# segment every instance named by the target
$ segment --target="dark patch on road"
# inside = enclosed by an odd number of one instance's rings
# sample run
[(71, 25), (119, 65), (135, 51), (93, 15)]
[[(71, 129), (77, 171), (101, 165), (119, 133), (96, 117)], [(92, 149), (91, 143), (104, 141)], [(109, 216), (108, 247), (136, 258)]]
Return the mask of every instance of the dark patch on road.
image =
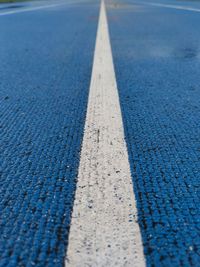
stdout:
[(198, 48), (190, 47), (186, 48), (188, 47), (184, 48), (176, 50), (175, 51), (174, 56), (181, 59), (194, 59), (198, 57), (199, 56), (199, 52), (200, 52)]
[(6, 6), (1, 7), (0, 5), (0, 10), (13, 9), (15, 9), (24, 7), (24, 5), (6, 5), (8, 6)]

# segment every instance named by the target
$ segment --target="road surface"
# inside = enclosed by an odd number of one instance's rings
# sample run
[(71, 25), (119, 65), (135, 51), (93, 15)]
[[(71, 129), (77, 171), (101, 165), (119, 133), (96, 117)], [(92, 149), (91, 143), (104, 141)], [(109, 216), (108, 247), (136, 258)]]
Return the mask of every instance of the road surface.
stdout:
[(199, 266), (200, 254), (200, 96), (200, 31), (198, 26), (200, 22), (200, 2), (179, 0), (105, 0), (105, 10), (102, 2), (89, 0), (55, 0), (0, 5), (0, 267), (31, 266), (156, 266)]

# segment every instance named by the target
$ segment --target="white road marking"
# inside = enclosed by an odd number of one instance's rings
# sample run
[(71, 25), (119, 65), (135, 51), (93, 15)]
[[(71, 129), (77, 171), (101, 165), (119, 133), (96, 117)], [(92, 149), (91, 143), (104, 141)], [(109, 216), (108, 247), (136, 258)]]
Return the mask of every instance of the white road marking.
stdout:
[(125, 140), (117, 87), (114, 69), (104, 2), (102, 2), (101, 6), (92, 74), (85, 129), (79, 169), (78, 180), (70, 231), (68, 249), (67, 253), (66, 266), (74, 267), (95, 266), (101, 267), (128, 266), (141, 267), (145, 266), (145, 262), (139, 226), (137, 222), (137, 213), (134, 195), (127, 150)]
[(199, 12), (200, 12), (200, 9), (196, 8), (189, 7), (176, 5), (164, 4), (149, 2), (139, 2), (137, 3), (144, 4), (145, 4), (158, 7), (162, 7), (175, 9), (188, 11)]
[[(11, 14), (21, 13), (35, 11), (43, 9), (45, 9), (61, 6), (71, 4), (74, 2), (64, 2), (57, 4), (53, 4), (38, 6), (24, 8), (20, 8), (17, 10), (13, 10), (0, 13), (0, 16), (13, 15)], [(76, 1), (75, 3), (77, 3)]]

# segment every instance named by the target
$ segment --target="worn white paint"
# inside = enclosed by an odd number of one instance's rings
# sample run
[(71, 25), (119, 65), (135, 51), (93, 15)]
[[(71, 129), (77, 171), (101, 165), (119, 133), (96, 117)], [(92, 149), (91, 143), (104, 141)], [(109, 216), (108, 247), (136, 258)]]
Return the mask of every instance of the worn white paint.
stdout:
[(89, 266), (93, 267), (97, 266), (106, 267), (122, 266), (141, 267), (145, 266), (140, 230), (137, 221), (137, 216), (136, 205), (134, 196), (127, 151), (125, 140), (117, 87), (114, 69), (104, 2), (102, 1), (96, 43), (87, 114), (80, 164), (76, 193), (69, 237), (69, 242), (66, 262), (66, 266), (80, 267)]

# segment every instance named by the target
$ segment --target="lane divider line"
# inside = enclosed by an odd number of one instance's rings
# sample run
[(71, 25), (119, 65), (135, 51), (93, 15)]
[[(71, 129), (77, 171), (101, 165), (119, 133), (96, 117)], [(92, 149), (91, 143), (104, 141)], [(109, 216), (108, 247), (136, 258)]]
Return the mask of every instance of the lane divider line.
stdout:
[(161, 7), (174, 9), (188, 11), (196, 12), (200, 12), (200, 9), (196, 8), (189, 7), (170, 4), (159, 3), (149, 2), (136, 2), (139, 4), (144, 4), (157, 7)]
[(145, 266), (145, 262), (140, 230), (137, 221), (137, 216), (136, 203), (134, 195), (127, 150), (125, 140), (117, 87), (114, 69), (104, 1), (101, 5), (92, 73), (85, 128), (82, 148), (76, 192), (70, 230), (68, 247), (65, 265), (70, 267), (99, 266), (128, 266), (141, 267)]
[[(75, 2), (64, 2), (57, 4), (53, 4), (38, 6), (33, 7), (21, 8), (18, 10), (7, 11), (5, 12), (0, 13), (0, 16), (3, 16), (15, 14), (19, 13), (30, 12), (39, 10), (52, 8), (61, 6), (71, 4), (72, 4)], [(75, 4), (76, 3), (77, 3), (76, 1)]]

